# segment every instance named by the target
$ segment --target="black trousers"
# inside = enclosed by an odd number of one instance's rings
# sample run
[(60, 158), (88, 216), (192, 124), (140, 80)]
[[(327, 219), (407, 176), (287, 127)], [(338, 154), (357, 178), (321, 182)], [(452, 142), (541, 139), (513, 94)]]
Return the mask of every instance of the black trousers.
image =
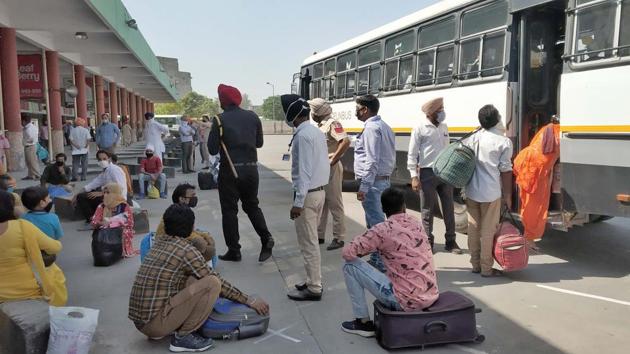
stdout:
[(77, 207), (83, 214), (85, 220), (89, 222), (94, 214), (99, 205), (103, 202), (103, 197), (99, 197), (92, 199), (88, 198), (88, 192), (82, 192), (77, 195)]
[(441, 203), (441, 210), (445, 226), (445, 238), (447, 243), (454, 242), (456, 237), (455, 228), (453, 191), (453, 187), (443, 182), (437, 178), (433, 172), (432, 168), (422, 168), (420, 171), (420, 177), (422, 188), (421, 192), (422, 198), (421, 213), (423, 221), (423, 225), (432, 245), (434, 240), (433, 229), (433, 212), (438, 203), (438, 195)]
[(239, 177), (238, 181), (233, 175), (228, 165), (219, 169), (218, 188), (222, 214), (222, 223), (225, 242), (229, 250), (238, 251), (241, 247), (239, 243), (240, 238), (238, 226), (238, 201), (241, 201), (243, 210), (248, 216), (256, 232), (259, 236), (263, 245), (268, 241), (271, 235), (267, 227), (265, 218), (259, 206), (258, 194), (259, 178), (258, 170), (256, 166), (237, 167)]

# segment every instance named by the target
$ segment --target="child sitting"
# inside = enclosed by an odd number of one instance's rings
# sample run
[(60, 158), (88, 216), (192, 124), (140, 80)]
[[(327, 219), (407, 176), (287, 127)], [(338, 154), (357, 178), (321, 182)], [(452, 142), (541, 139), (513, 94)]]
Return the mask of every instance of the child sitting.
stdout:
[(22, 203), (28, 211), (26, 214), (22, 215), (22, 218), (29, 221), (40, 229), (44, 234), (58, 241), (64, 235), (59, 218), (56, 214), (50, 212), (53, 205), (47, 189), (39, 186), (27, 187), (23, 192), (21, 198)]
[[(366, 289), (388, 308), (400, 311), (420, 311), (432, 305), (438, 298), (437, 282), (430, 243), (420, 221), (406, 213), (406, 209), (403, 191), (393, 188), (388, 188), (381, 195), (382, 208), (388, 219), (374, 226), (362, 235), (356, 237), (343, 250), (342, 256), (346, 261), (343, 270), (346, 285), (352, 304), (355, 320), (342, 323), (342, 331), (370, 338), (375, 335), (375, 324), (370, 320), (368, 307), (365, 296)], [(358, 257), (370, 254), (379, 251), (386, 269), (386, 275)]]

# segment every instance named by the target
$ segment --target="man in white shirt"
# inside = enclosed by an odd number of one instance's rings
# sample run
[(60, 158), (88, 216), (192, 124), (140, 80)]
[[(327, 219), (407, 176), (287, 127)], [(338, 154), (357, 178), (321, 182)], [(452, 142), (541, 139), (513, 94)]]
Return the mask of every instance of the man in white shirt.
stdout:
[(439, 154), (449, 146), (448, 126), (444, 123), (446, 116), (444, 109), (443, 98), (439, 97), (426, 102), (422, 107), (422, 111), (425, 115), (420, 124), (412, 132), (409, 144), (407, 165), (411, 178), (412, 189), (416, 192), (421, 193), (421, 210), (424, 229), (427, 233), (432, 250), (434, 245), (433, 224), (433, 213), (437, 203), (438, 194), (441, 202), (443, 218), (446, 230), (445, 237), (445, 251), (457, 254), (463, 253), (456, 242), (453, 197), (453, 187), (439, 180), (435, 175), (432, 168)]
[(86, 121), (82, 118), (76, 118), (74, 126), (69, 133), (69, 140), (72, 147), (72, 177), (71, 181), (77, 181), (78, 176), (79, 164), (81, 167), (81, 181), (85, 181), (87, 177), (88, 156), (89, 150), (90, 132), (85, 126)]
[(22, 115), (23, 137), (23, 142), (25, 154), (25, 158), (28, 171), (28, 175), (22, 179), (24, 180), (37, 180), (40, 178), (39, 163), (37, 156), (37, 145), (39, 138), (38, 130), (29, 117)]
[(328, 157), (328, 150), (324, 134), (316, 127), (309, 122), (310, 111), (309, 104), (300, 95), (281, 95), (281, 101), (288, 125), (297, 128), (290, 144), (291, 148), (292, 176), (294, 195), (293, 205), (290, 211), (290, 220), (295, 220), (295, 224), (299, 247), (304, 259), (306, 274), (306, 282), (295, 286), (295, 290), (289, 292), (288, 297), (293, 300), (300, 301), (320, 301), (323, 291), (321, 275), (321, 259), (317, 230), (325, 199), (324, 188), (329, 181), (330, 165)]
[(99, 150), (96, 155), (99, 167), (104, 170), (84, 187), (82, 192), (75, 196), (76, 203), (83, 214), (87, 222), (89, 222), (98, 206), (103, 200), (103, 193), (99, 190), (108, 183), (117, 183), (121, 188), (123, 197), (127, 200), (127, 183), (125, 174), (121, 168), (111, 162), (111, 157), (110, 153), (104, 150)]
[(498, 276), (502, 273), (496, 269), (492, 268), (494, 261), (492, 253), (494, 236), (500, 221), (502, 202), (511, 210), (512, 190), (512, 157), (513, 149), (511, 140), (504, 136), (504, 132), (500, 123), (501, 117), (497, 109), (492, 105), (486, 105), (480, 109), (478, 116), (482, 129), (464, 142), (476, 152), (476, 167), (471, 180), (466, 188), (468, 219), (468, 244), (471, 254), (472, 273), (480, 273), (484, 277)]
[(146, 122), (145, 123), (144, 134), (147, 145), (152, 144), (155, 149), (154, 154), (162, 159), (165, 152), (165, 146), (163, 141), (163, 137), (169, 134), (169, 130), (167, 126), (159, 123), (154, 120), (154, 113), (148, 112), (144, 114)]
[(182, 171), (184, 174), (189, 173), (194, 173), (193, 166), (193, 148), (194, 150), (193, 140), (196, 132), (194, 128), (190, 125), (190, 117), (182, 116), (180, 125), (179, 129), (180, 137), (182, 148)]

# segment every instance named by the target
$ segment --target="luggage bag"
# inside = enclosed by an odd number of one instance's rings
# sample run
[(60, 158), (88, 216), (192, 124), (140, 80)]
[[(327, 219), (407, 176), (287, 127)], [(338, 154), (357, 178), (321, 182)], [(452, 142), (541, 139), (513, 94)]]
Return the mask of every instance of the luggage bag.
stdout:
[(376, 328), (376, 339), (381, 346), (386, 349), (393, 349), (413, 347), (422, 347), (432, 345), (465, 342), (473, 342), (480, 343), (484, 341), (485, 337), (477, 332), (476, 323), (476, 313), (481, 312), (469, 298), (456, 292), (448, 291), (441, 293), (437, 301), (430, 307), (424, 311), (408, 312), (390, 310), (378, 301), (374, 301), (374, 321)]
[(507, 209), (506, 212), (509, 216), (510, 221), (503, 221), (499, 227), (494, 237), (493, 252), (494, 258), (504, 271), (509, 272), (524, 269), (528, 264), (528, 248), (526, 243), (526, 239), (515, 225), (516, 223)]
[(123, 249), (122, 238), (123, 231), (121, 227), (116, 227), (114, 228), (110, 228), (94, 229), (92, 236), (92, 251), (94, 266), (111, 266), (122, 258)]
[(439, 154), (433, 166), (433, 172), (440, 180), (456, 188), (463, 188), (468, 184), (472, 177), (475, 170), (476, 162), (476, 153), (462, 142), (480, 129), (476, 129), (451, 144)]
[(263, 334), (267, 331), (270, 317), (266, 316), (260, 315), (254, 310), (245, 305), (233, 302), (224, 298), (219, 298), (215, 304), (213, 310), (208, 319), (203, 325), (201, 329), (203, 335), (215, 339), (244, 339), (259, 336)]
[(200, 189), (203, 190), (207, 190), (216, 189), (219, 185), (215, 182), (213, 174), (210, 172), (199, 172), (198, 175), (198, 184)]

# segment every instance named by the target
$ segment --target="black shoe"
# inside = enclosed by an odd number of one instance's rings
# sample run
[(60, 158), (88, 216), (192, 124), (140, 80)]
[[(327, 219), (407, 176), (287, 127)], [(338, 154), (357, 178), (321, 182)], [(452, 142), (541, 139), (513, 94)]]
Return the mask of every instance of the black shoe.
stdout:
[(341, 329), (345, 332), (358, 335), (364, 337), (368, 338), (370, 337), (374, 337), (376, 333), (376, 329), (373, 321), (362, 322), (360, 319), (356, 319), (353, 321), (342, 322)]
[(204, 167), (201, 169), (205, 170), (209, 170), (210, 167)]
[(269, 239), (261, 249), (261, 250), (258, 261), (263, 262), (270, 258), (272, 255), (272, 250), (275, 244), (274, 240), (273, 238), (269, 238)]
[(445, 246), (445, 251), (448, 252), (455, 254), (461, 254), (463, 253), (461, 249), (454, 240), (451, 242), (447, 242)]
[(307, 289), (307, 284), (305, 283), (294, 284), (295, 289), (298, 289), (296, 290), (301, 291)]
[(325, 243), (325, 239), (318, 239), (319, 244), (324, 244)]
[(25, 176), (27, 177), (24, 177), (20, 180), (26, 180), (24, 181), (29, 180), (33, 180), (35, 179), (29, 176)]
[(240, 251), (237, 251), (229, 250), (223, 255), (219, 255), (218, 258), (223, 261), (225, 261), (240, 262), (242, 257)]
[(77, 178), (73, 178), (72, 177), (71, 182), (75, 182), (78, 181)]
[(211, 348), (213, 344), (213, 340), (209, 338), (205, 338), (195, 333), (192, 333), (185, 336), (181, 337), (174, 335), (171, 341), (169, 349), (172, 352), (200, 352), (205, 351)]
[(327, 250), (333, 250), (341, 248), (344, 246), (344, 241), (340, 241), (336, 239), (333, 239), (329, 245), (327, 246)]
[(320, 301), (322, 297), (322, 292), (318, 293), (314, 293), (307, 288), (303, 290), (294, 290), (288, 293), (287, 295), (291, 300), (298, 301)]

